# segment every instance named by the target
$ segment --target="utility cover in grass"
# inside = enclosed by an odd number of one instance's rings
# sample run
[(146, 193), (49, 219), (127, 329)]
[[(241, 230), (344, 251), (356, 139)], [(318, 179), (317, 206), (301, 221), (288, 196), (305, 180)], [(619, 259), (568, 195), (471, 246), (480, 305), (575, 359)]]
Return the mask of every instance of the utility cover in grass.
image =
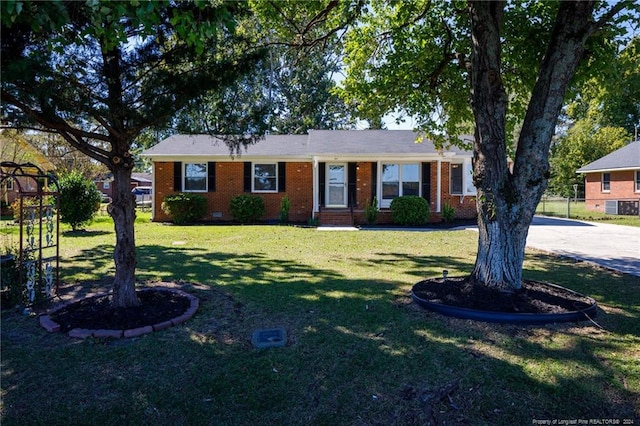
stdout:
[(285, 328), (275, 328), (273, 329), (259, 329), (254, 331), (251, 340), (254, 347), (259, 349), (273, 347), (281, 347), (285, 345), (287, 340)]

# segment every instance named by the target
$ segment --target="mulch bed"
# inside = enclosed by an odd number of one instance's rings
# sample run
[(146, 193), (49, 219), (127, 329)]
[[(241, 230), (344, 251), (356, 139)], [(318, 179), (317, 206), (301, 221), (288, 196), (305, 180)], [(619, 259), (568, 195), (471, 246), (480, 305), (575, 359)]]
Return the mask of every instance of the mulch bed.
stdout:
[(182, 315), (190, 307), (190, 300), (185, 296), (175, 292), (158, 290), (145, 290), (137, 293), (141, 303), (139, 307), (125, 308), (114, 308), (110, 303), (109, 296), (104, 295), (86, 298), (70, 304), (51, 314), (51, 319), (59, 325), (63, 333), (75, 328), (90, 329), (119, 330), (126, 330), (161, 323)]
[(445, 280), (441, 278), (434, 278), (422, 281), (414, 285), (413, 290), (414, 294), (420, 298), (430, 302), (446, 305), (484, 311), (511, 313), (554, 314), (573, 312), (587, 309), (592, 303), (591, 299), (555, 286), (535, 281), (524, 281), (521, 290), (512, 293), (504, 292), (484, 286), (472, 284), (467, 277), (450, 277)]

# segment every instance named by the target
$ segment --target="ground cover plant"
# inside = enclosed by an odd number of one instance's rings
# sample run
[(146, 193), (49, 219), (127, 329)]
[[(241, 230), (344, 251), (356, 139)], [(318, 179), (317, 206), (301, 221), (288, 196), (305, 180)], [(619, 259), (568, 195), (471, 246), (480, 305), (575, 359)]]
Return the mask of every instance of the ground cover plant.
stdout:
[[(313, 229), (279, 226), (168, 226), (149, 222), (148, 215), (139, 214), (136, 226), (138, 249), (138, 279), (141, 286), (160, 284), (182, 288), (200, 299), (200, 308), (193, 318), (182, 325), (134, 339), (116, 340), (99, 339), (73, 340), (61, 334), (47, 334), (34, 319), (6, 309), (2, 310), (2, 424), (110, 424), (234, 424), (532, 424), (532, 419), (564, 419), (627, 418), (636, 420), (640, 411), (640, 279), (531, 251), (527, 254), (525, 277), (559, 284), (594, 297), (602, 308), (596, 323), (532, 326), (497, 325), (447, 318), (422, 310), (409, 300), (408, 291), (416, 281), (448, 271), (450, 276), (465, 275), (473, 267), (477, 234), (471, 231), (401, 232), (397, 231), (325, 232)], [(63, 290), (65, 299), (111, 288), (113, 224), (106, 215), (82, 233), (64, 233), (61, 239)], [(289, 340), (284, 348), (253, 350), (249, 339), (254, 328), (284, 326)]]

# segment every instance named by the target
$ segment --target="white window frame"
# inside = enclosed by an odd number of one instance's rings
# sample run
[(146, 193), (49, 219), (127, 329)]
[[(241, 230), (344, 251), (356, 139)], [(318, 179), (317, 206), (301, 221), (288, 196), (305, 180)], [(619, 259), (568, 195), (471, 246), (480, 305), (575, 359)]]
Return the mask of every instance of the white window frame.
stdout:
[[(477, 195), (477, 190), (474, 185), (473, 180), (473, 167), (470, 159), (464, 159), (464, 162), (451, 162), (449, 166), (449, 189), (450, 195), (459, 196), (473, 196)], [(461, 187), (462, 188), (461, 192), (453, 192), (453, 175), (452, 173), (453, 165), (459, 165), (461, 168), (461, 180), (462, 178)]]
[(108, 181), (103, 181), (103, 189), (110, 189), (110, 182)]
[(636, 170), (638, 171), (635, 171), (635, 181), (634, 185), (635, 187), (635, 192), (640, 192), (640, 170)]
[[(606, 193), (610, 193), (611, 189), (611, 173), (609, 172), (602, 172), (601, 175), (601, 192)], [(605, 181), (605, 175), (609, 176), (607, 181)], [(605, 189), (605, 182), (608, 187), (608, 188)]]
[[(253, 162), (251, 169), (251, 182), (252, 192), (257, 193), (277, 193), (279, 185), (278, 178), (278, 162)], [(256, 177), (255, 172), (256, 166), (274, 166), (274, 183), (275, 181), (274, 189), (270, 189), (266, 190), (262, 189), (256, 189)], [(271, 178), (271, 175), (266, 177)]]
[[(379, 200), (381, 208), (388, 208), (393, 200), (393, 199), (383, 199), (384, 167), (386, 165), (394, 165), (398, 166), (398, 197), (403, 195), (403, 166), (410, 165), (418, 165), (418, 196), (422, 196), (422, 166), (420, 162), (380, 162), (379, 177)], [(415, 182), (414, 180), (409, 182)]]
[[(208, 188), (208, 162), (184, 162), (183, 165), (182, 182), (183, 192), (203, 192), (201, 193), (207, 192)], [(205, 177), (204, 183), (205, 181), (204, 189), (187, 189), (187, 167), (192, 164), (196, 164), (200, 165), (204, 164), (205, 168), (205, 174), (204, 179)]]

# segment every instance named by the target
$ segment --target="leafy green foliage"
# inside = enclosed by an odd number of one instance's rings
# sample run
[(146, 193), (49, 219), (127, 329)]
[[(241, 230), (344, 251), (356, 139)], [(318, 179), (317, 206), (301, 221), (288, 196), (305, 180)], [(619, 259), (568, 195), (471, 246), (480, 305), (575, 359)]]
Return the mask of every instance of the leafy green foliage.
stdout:
[(577, 93), (571, 99), (566, 109), (566, 116), (569, 121), (576, 121), (587, 119), (594, 122), (599, 126), (622, 127), (630, 134), (634, 134), (636, 128), (640, 126), (640, 36), (636, 36), (624, 49), (611, 55), (606, 62), (606, 67), (599, 73), (580, 82)]
[(449, 223), (453, 221), (455, 217), (455, 209), (451, 204), (447, 203), (443, 206), (441, 216), (442, 214), (442, 218), (445, 222)]
[(230, 206), (230, 212), (235, 220), (241, 223), (252, 223), (260, 219), (265, 214), (265, 208), (263, 199), (259, 196), (247, 194), (242, 194), (231, 199)]
[[(135, 264), (134, 205), (128, 186), (135, 159), (132, 153), (133, 141), (145, 131), (167, 123), (183, 108), (208, 93), (223, 90), (251, 71), (264, 52), (258, 45), (256, 21), (246, 2), (155, 1), (143, 2), (137, 0), (113, 2), (94, 0), (83, 2), (53, 1), (0, 2), (0, 16), (2, 28), (1, 83), (1, 108), (3, 125), (56, 132), (76, 149), (108, 167), (114, 176), (114, 200), (109, 211), (117, 231), (113, 257), (116, 268), (113, 303), (122, 307), (135, 306), (138, 302), (135, 292)], [(241, 138), (230, 138), (227, 143), (237, 146)]]
[(290, 198), (285, 194), (282, 199), (281, 201), (280, 210), (280, 216), (279, 214), (280, 223), (286, 224), (289, 220), (289, 214), (291, 205)]
[(62, 177), (59, 182), (60, 198), (60, 222), (69, 224), (74, 231), (87, 224), (91, 223), (100, 206), (101, 198), (100, 192), (92, 181), (86, 178), (79, 171), (74, 171)]
[(194, 222), (203, 218), (207, 211), (207, 199), (203, 195), (191, 193), (180, 193), (166, 196), (161, 205), (163, 212), (170, 216), (176, 225), (181, 225)]
[(377, 197), (374, 197), (372, 201), (367, 200), (365, 204), (364, 211), (365, 219), (368, 224), (375, 224), (377, 220), (379, 211), (377, 204)]
[(397, 224), (414, 226), (426, 224), (428, 220), (430, 212), (429, 203), (424, 198), (413, 195), (411, 196), (403, 196), (393, 199), (390, 206), (391, 214), (393, 222)]
[(19, 268), (17, 258), (17, 250), (12, 250), (10, 249), (0, 254), (2, 255), (0, 269), (0, 284), (2, 289), (1, 296), (3, 306), (14, 306), (22, 301), (23, 297), (23, 290), (19, 280)]
[(550, 160), (552, 175), (549, 184), (549, 192), (558, 196), (569, 197), (574, 196), (573, 184), (578, 184), (581, 192), (579, 196), (584, 196), (583, 176), (577, 174), (576, 170), (622, 147), (630, 141), (631, 137), (624, 128), (616, 127), (600, 127), (593, 120), (584, 119), (577, 122), (570, 128), (566, 135), (562, 136), (552, 148)]

